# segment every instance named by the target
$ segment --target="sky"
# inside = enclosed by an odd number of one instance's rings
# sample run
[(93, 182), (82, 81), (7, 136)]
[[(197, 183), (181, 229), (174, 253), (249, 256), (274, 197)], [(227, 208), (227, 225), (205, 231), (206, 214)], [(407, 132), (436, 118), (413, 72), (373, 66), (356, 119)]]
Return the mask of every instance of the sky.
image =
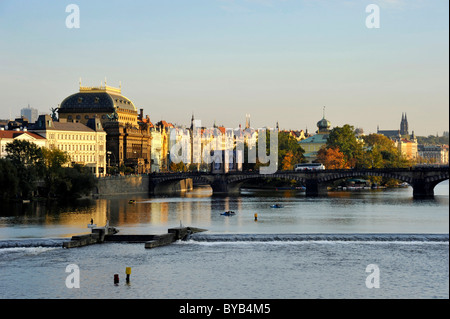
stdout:
[[(449, 129), (449, 1), (445, 0), (153, 0), (109, 1), (61, 0), (0, 0), (0, 120), (20, 116), (20, 109), (29, 105), (46, 114), (66, 97), (79, 91), (80, 78), (83, 86), (99, 86), (107, 80), (107, 85), (117, 87), (121, 82), (122, 93), (155, 122), (163, 120), (181, 125), (189, 125), (192, 114), (208, 128), (215, 124), (233, 128), (245, 123), (245, 114), (250, 114), (252, 127), (273, 127), (278, 121), (280, 129), (307, 130), (314, 132), (325, 108), (325, 115), (333, 127), (347, 124), (362, 128), (366, 134), (382, 130), (399, 129), (402, 113), (407, 112), (410, 130), (418, 136), (441, 135)], [(79, 28), (68, 28), (66, 7), (73, 3), (79, 7)], [(365, 12), (370, 3), (379, 6), (380, 28), (367, 28), (366, 19), (374, 12)]]

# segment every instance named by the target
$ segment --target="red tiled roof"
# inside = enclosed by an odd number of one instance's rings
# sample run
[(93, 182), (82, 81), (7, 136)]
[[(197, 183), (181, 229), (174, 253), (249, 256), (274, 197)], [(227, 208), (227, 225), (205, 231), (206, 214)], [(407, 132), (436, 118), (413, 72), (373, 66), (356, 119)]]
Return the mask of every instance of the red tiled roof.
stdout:
[(30, 132), (26, 131), (18, 131), (6, 130), (4, 131), (0, 131), (0, 138), (16, 138), (23, 134), (26, 134), (36, 139), (45, 139), (45, 138), (35, 133)]

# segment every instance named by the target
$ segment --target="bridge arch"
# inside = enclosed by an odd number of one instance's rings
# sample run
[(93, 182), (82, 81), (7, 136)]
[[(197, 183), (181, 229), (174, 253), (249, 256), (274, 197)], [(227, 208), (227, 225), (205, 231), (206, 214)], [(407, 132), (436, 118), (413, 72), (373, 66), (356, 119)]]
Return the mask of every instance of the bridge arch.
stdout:
[(413, 182), (413, 178), (409, 175), (405, 175), (400, 173), (393, 172), (371, 171), (342, 171), (340, 172), (332, 173), (322, 176), (318, 178), (318, 182), (321, 183), (331, 182), (336, 180), (349, 178), (356, 177), (362, 177), (377, 176), (396, 179), (410, 184)]
[(229, 177), (227, 181), (227, 184), (233, 185), (234, 184), (251, 180), (257, 179), (278, 178), (288, 180), (295, 180), (303, 183), (307, 180), (302, 176), (301, 176), (293, 174), (292, 175), (288, 174), (280, 174), (274, 173), (276, 174), (249, 174), (237, 175)]
[(155, 194), (175, 193), (180, 192), (187, 190), (191, 190), (194, 183), (198, 183), (211, 185), (211, 181), (208, 179), (201, 176), (194, 175), (176, 174), (164, 174), (164, 175), (152, 178), (150, 181), (150, 193)]
[(276, 174), (252, 174), (246, 174), (232, 175), (226, 180), (227, 188), (228, 192), (233, 193), (238, 193), (243, 185), (247, 182), (251, 180), (262, 180), (270, 178), (277, 178), (287, 180), (295, 180), (301, 182), (303, 185), (307, 180), (302, 176), (294, 174), (274, 173)]

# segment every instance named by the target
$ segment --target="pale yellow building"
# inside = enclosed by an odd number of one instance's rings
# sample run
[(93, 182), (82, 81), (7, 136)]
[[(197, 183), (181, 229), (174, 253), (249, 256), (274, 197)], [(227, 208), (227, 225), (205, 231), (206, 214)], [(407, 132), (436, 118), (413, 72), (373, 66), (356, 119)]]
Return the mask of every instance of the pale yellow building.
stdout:
[(418, 156), (418, 146), (417, 141), (413, 140), (410, 140), (402, 138), (398, 140), (395, 143), (398, 149), (401, 153), (403, 155), (409, 160), (416, 160)]
[(87, 125), (80, 123), (60, 121), (55, 121), (48, 115), (41, 115), (33, 128), (33, 132), (43, 136), (47, 141), (47, 147), (51, 149), (58, 149), (67, 153), (72, 163), (82, 164), (91, 169), (92, 173), (98, 177), (106, 175), (106, 133), (103, 128), (99, 119), (94, 118), (87, 122)]

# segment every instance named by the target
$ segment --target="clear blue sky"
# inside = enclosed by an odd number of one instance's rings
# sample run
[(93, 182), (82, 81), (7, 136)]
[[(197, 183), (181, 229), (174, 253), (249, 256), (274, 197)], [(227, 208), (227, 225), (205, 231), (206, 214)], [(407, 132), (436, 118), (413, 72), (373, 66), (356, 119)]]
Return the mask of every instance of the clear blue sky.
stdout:
[[(250, 113), (253, 127), (272, 126), (278, 121), (281, 128), (315, 130), (317, 121), (322, 118), (322, 108), (326, 105), (326, 116), (334, 126), (349, 124), (363, 128), (366, 133), (375, 132), (378, 124), (381, 129), (398, 129), (402, 112), (407, 112), (410, 129), (420, 136), (449, 131), (449, 41), (449, 2), (445, 0), (346, 0), (160, 0), (156, 1), (0, 0), (0, 119), (19, 115), (21, 108), (30, 105), (44, 112), (58, 105), (65, 97), (78, 91), (79, 77), (84, 85), (98, 86), (106, 77), (108, 85), (117, 86), (122, 82), (122, 92), (155, 121), (163, 120), (180, 124), (189, 124), (192, 112), (207, 127), (215, 122), (232, 128), (245, 123), (245, 114)], [(379, 29), (366, 29), (366, 6), (372, 3), (380, 5), (381, 24)], [(80, 29), (66, 29), (66, 6), (73, 3), (80, 7)]]

